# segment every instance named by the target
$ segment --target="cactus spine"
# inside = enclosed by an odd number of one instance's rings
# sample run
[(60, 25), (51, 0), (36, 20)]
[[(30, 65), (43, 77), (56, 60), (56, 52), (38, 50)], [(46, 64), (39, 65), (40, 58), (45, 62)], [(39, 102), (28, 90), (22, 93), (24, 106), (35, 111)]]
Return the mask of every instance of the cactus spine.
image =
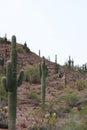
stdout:
[(45, 63), (45, 59), (46, 58), (42, 57), (42, 60), (40, 64), (39, 65), (39, 72), (41, 79), (41, 100), (42, 104), (45, 104), (45, 100), (46, 90), (46, 76), (48, 75), (48, 71), (47, 66)]
[(8, 126), (9, 130), (16, 130), (16, 111), (17, 95), (17, 87), (21, 85), (22, 84), (23, 76), (23, 70), (21, 70), (19, 75), (17, 78), (17, 58), (16, 43), (16, 37), (14, 36), (12, 36), (11, 52), (11, 58), (8, 62), (7, 60), (6, 69), (6, 77), (2, 77), (2, 81), (3, 85), (8, 93)]

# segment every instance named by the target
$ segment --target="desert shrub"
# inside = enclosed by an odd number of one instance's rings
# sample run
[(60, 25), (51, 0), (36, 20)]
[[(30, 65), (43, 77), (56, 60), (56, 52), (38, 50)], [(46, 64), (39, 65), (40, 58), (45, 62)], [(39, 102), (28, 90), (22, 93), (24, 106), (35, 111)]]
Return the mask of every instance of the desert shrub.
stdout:
[(82, 109), (84, 104), (85, 106), (87, 103), (87, 88), (86, 88), (80, 92), (79, 95), (79, 101), (77, 102), (77, 106), (80, 106)]
[(56, 108), (56, 103), (58, 102), (51, 100), (52, 101), (48, 103), (45, 109), (47, 110), (45, 111), (48, 111), (50, 113), (55, 113), (53, 112), (57, 110), (55, 110)]
[(40, 77), (38, 73), (38, 66), (36, 65), (31, 65), (33, 66), (29, 65), (25, 68), (24, 76), (24, 80), (25, 80), (31, 83), (40, 83)]
[(48, 129), (44, 127), (40, 127), (40, 128), (33, 126), (35, 127), (33, 127), (28, 130), (46, 130)]
[(65, 103), (69, 106), (74, 107), (76, 104), (78, 100), (78, 96), (77, 92), (73, 91), (69, 86), (65, 89), (65, 92), (61, 95), (60, 99), (64, 101), (65, 101)]
[(27, 93), (28, 98), (32, 100), (34, 104), (39, 105), (41, 101), (40, 94), (40, 93), (34, 90), (32, 90), (28, 92)]
[[(56, 117), (56, 113), (53, 113), (49, 114), (51, 113), (46, 113), (40, 112), (40, 108), (38, 111), (33, 110), (33, 111), (32, 115), (35, 117), (31, 119), (33, 119), (32, 122), (31, 128), (28, 130), (54, 130), (55, 129), (56, 130), (57, 125), (56, 127), (56, 120), (57, 122)], [(31, 114), (30, 110), (29, 112), (29, 116)], [(36, 117), (36, 115), (37, 115), (37, 116)], [(39, 116), (40, 116), (40, 117), (39, 118)]]
[(84, 105), (81, 110), (80, 113), (80, 118), (82, 118), (82, 121), (85, 125), (87, 122), (87, 106), (85, 105)]
[(43, 126), (39, 127), (35, 126), (31, 128), (28, 129), (30, 130), (58, 130), (59, 129), (56, 125), (55, 127), (51, 125), (46, 125), (48, 126)]
[(82, 124), (80, 124), (72, 120), (70, 121), (64, 125), (61, 129), (64, 130), (86, 130), (87, 128), (87, 126), (85, 126)]
[(56, 113), (56, 117), (58, 118), (62, 117), (60, 118), (64, 118), (66, 115), (67, 114), (71, 111), (71, 108), (67, 106), (65, 106), (63, 102), (63, 104), (59, 103), (56, 99), (55, 101), (53, 100), (52, 102), (52, 100), (48, 103), (50, 104), (46, 104), (45, 109), (45, 111), (51, 114), (54, 113)]
[(0, 37), (0, 42), (2, 42), (3, 44), (4, 40), (4, 39)]
[(86, 88), (87, 88), (87, 80), (82, 79), (78, 79), (75, 83), (75, 89), (76, 87), (78, 91), (80, 91)]
[(79, 113), (77, 112), (73, 113), (70, 113), (67, 117), (64, 124), (62, 125), (61, 130), (86, 130), (87, 129), (87, 125), (82, 122), (81, 120), (83, 120), (79, 117)]
[(21, 46), (17, 45), (17, 52), (22, 53), (24, 53), (24, 50)]
[(59, 90), (63, 90), (65, 86), (64, 84), (60, 83), (56, 83), (55, 86), (56, 89)]

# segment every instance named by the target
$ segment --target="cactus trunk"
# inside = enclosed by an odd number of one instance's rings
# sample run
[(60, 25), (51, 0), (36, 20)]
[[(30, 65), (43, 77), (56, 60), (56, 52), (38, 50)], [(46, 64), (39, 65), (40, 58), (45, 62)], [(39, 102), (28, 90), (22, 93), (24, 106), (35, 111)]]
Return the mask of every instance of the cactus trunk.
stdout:
[(45, 102), (45, 95), (46, 91), (45, 93), (46, 89), (46, 80), (45, 82), (46, 79), (45, 72), (43, 68), (42, 67), (42, 71), (41, 82), (42, 87), (41, 88), (41, 94), (42, 92), (41, 97), (42, 104), (46, 103)]
[(8, 117), (9, 115), (8, 120), (8, 126), (9, 130), (16, 130), (16, 100), (17, 102), (16, 97), (17, 99), (16, 94), (16, 90), (13, 92), (8, 92), (8, 107), (9, 105), (8, 110)]
[(12, 38), (12, 45), (11, 56), (12, 70), (12, 86), (9, 86), (13, 89), (12, 90), (11, 92), (8, 92), (8, 106), (9, 106), (8, 110), (9, 118), (8, 117), (9, 130), (15, 130), (16, 128), (15, 129), (16, 125), (16, 103), (17, 99), (16, 101), (17, 91), (17, 85), (16, 84), (17, 76), (16, 72), (17, 74), (17, 65), (16, 67), (17, 62), (17, 58), (16, 43), (16, 38), (14, 35)]

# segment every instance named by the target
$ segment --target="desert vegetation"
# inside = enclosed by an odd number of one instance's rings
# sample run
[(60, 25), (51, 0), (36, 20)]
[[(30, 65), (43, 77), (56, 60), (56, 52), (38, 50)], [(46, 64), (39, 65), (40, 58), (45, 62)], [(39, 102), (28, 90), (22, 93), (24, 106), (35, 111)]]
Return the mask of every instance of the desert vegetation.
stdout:
[(55, 55), (55, 61), (54, 63), (48, 60), (43, 56), (43, 57), (40, 56), (40, 52), (39, 50), (39, 55), (36, 54), (30, 50), (27, 46), (26, 41), (23, 45), (16, 43), (16, 37), (12, 35), (12, 40), (8, 42), (8, 40), (6, 36), (4, 37), (6, 38), (0, 38), (0, 44), (1, 48), (0, 55), (1, 62), (0, 63), (0, 128), (11, 130), (46, 130), (86, 130), (87, 128), (87, 70), (86, 65), (85, 63), (83, 67), (78, 67), (74, 66), (74, 62), (73, 58), (71, 61), (70, 55), (66, 64), (62, 66), (57, 63), (57, 55)]

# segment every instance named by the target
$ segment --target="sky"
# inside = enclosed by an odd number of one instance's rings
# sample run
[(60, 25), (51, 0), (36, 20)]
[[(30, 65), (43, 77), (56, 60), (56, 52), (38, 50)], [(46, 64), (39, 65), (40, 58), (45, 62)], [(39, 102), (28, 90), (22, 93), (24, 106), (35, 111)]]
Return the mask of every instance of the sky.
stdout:
[(55, 55), (57, 55), (57, 61), (60, 65), (64, 65), (68, 59), (70, 55), (72, 60), (74, 60), (74, 64), (77, 65), (81, 65), (85, 63), (87, 63), (87, 53), (86, 55), (87, 49), (87, 0), (0, 0), (0, 37), (4, 37), (6, 32), (8, 40), (9, 39), (11, 39), (12, 35), (16, 35), (17, 39), (17, 42), (22, 44), (26, 41), (27, 45), (31, 50), (37, 54), (38, 54), (40, 49), (41, 53), (41, 56), (45, 56), (47, 59), (50, 55), (50, 60), (54, 62), (55, 62)]

